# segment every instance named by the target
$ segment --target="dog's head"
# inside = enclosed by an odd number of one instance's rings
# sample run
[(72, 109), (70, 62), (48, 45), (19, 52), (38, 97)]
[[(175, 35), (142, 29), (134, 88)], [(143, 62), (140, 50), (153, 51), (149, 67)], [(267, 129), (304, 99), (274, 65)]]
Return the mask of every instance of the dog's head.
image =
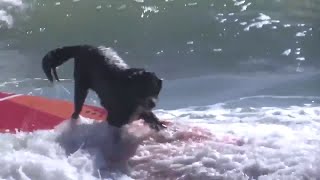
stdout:
[(158, 97), (160, 92), (162, 88), (162, 79), (156, 76), (157, 75), (153, 72), (146, 71), (142, 69), (133, 69), (135, 70), (131, 70), (130, 74), (128, 77), (130, 81), (131, 86), (130, 91), (133, 91), (130, 93), (133, 93), (139, 105), (141, 106), (146, 110), (150, 110), (155, 107), (158, 100)]

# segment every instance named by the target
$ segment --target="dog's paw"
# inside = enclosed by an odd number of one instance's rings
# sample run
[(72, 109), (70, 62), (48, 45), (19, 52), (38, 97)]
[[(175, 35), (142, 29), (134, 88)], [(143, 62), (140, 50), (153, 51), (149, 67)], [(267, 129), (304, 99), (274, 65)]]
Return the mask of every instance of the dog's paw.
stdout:
[(74, 113), (71, 115), (71, 119), (76, 120), (78, 120), (79, 116), (79, 114), (78, 113)]

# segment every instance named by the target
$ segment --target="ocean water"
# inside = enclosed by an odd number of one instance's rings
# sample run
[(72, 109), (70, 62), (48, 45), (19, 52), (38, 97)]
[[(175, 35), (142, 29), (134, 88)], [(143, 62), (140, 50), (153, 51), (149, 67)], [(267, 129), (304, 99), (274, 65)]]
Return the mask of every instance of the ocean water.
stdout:
[[(79, 124), (73, 125), (67, 120), (54, 129), (38, 131), (32, 133), (0, 134), (0, 179), (16, 180), (53, 179), (69, 180), (114, 179), (251, 179), (317, 180), (320, 176), (319, 155), (320, 115), (320, 74), (318, 70), (320, 66), (320, 1), (316, 0), (225, 0), (63, 0), (59, 1), (45, 0), (0, 0), (0, 91), (5, 91), (72, 100), (73, 94), (73, 60), (68, 62), (57, 70), (63, 81), (51, 88), (41, 69), (41, 59), (46, 52), (60, 46), (76, 44), (87, 44), (111, 46), (131, 67), (144, 67), (155, 72), (165, 80), (159, 103), (154, 112), (161, 118), (171, 123), (168, 129), (159, 133), (154, 132), (138, 122), (123, 129), (123, 142), (114, 145), (111, 138), (114, 130), (105, 123), (98, 123), (86, 118), (81, 118)], [(98, 105), (96, 94), (91, 92), (87, 100), (88, 104)]]

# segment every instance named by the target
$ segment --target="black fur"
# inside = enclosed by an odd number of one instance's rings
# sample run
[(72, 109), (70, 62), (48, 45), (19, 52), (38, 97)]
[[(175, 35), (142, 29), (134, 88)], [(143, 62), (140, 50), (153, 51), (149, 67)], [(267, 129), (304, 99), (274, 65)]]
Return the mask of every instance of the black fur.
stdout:
[(111, 125), (121, 128), (124, 125), (129, 123), (133, 120), (139, 119), (143, 119), (154, 129), (159, 130), (165, 127), (159, 120), (151, 110), (156, 106), (156, 101), (162, 88), (162, 80), (157, 77), (155, 73), (147, 71), (141, 68), (130, 68), (111, 49), (103, 47), (96, 47), (88, 45), (80, 45), (78, 46), (69, 46), (56, 49), (49, 52), (42, 58), (42, 68), (49, 81), (53, 82), (52, 71), (56, 80), (59, 81), (56, 68), (68, 60), (74, 57), (74, 78), (75, 82), (74, 93), (74, 111), (71, 117), (74, 119), (78, 118), (89, 90), (90, 89), (96, 92), (100, 100), (101, 104), (108, 112), (107, 122)]

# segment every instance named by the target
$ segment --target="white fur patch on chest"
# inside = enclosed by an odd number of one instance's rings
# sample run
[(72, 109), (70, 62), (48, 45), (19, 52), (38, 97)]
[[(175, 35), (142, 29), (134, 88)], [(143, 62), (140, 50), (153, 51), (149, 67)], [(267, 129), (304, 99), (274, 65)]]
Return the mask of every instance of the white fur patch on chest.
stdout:
[(129, 68), (128, 64), (126, 64), (124, 60), (119, 56), (117, 52), (110, 47), (100, 46), (97, 48), (102, 52), (105, 57), (109, 59), (109, 61), (107, 61), (111, 64), (109, 65), (114, 65), (121, 69), (127, 69)]

